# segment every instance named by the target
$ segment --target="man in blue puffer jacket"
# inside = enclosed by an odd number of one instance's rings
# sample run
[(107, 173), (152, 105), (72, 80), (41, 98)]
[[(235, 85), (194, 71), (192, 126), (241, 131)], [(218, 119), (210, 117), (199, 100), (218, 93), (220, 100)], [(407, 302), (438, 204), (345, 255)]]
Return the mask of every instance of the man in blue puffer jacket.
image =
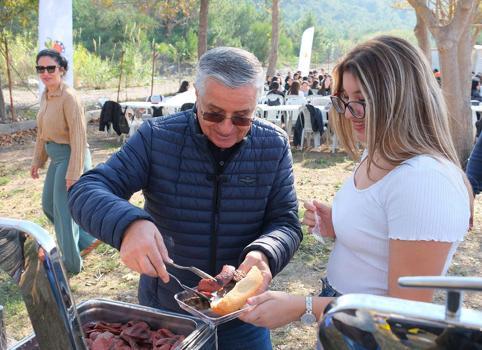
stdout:
[[(195, 84), (197, 100), (195, 109), (146, 121), (124, 146), (105, 163), (84, 174), (69, 192), (69, 203), (74, 219), (86, 230), (103, 241), (120, 250), (121, 259), (128, 267), (142, 274), (139, 289), (139, 302), (144, 305), (182, 313), (172, 296), (181, 289), (167, 274), (164, 262), (172, 260), (181, 265), (193, 265), (213, 275), (217, 274), (224, 264), (236, 265), (245, 272), (255, 265), (262, 271), (265, 290), (273, 277), (284, 268), (298, 248), (302, 237), (298, 216), (291, 155), (287, 136), (281, 129), (263, 120), (253, 119), (258, 95), (263, 85), (262, 67), (254, 55), (241, 49), (221, 47), (210, 50), (202, 56), (198, 64)], [(272, 349), (268, 330), (234, 320), (218, 327), (218, 349)], [(175, 270), (175, 274), (188, 286), (195, 286), (199, 280), (188, 272)], [(134, 192), (143, 191), (145, 202), (144, 210), (127, 202)]]

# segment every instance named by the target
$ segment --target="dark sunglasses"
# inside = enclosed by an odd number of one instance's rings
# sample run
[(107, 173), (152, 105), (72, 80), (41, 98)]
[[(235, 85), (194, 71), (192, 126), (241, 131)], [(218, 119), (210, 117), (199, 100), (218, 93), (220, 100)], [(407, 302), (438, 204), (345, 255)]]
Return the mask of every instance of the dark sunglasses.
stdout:
[(365, 116), (365, 107), (366, 103), (362, 101), (351, 101), (345, 102), (343, 99), (336, 95), (332, 95), (330, 98), (333, 106), (337, 113), (344, 114), (347, 108), (353, 116), (358, 119), (363, 119)]
[(39, 73), (44, 73), (46, 69), (48, 73), (54, 73), (56, 69), (59, 66), (54, 65), (50, 66), (38, 66), (37, 64), (36, 68), (36, 72)]
[(233, 124), (233, 125), (240, 126), (250, 126), (254, 118), (253, 117), (239, 116), (233, 116), (229, 118), (222, 114), (214, 112), (201, 112), (203, 119), (210, 122), (219, 123), (223, 122), (226, 119), (230, 119)]

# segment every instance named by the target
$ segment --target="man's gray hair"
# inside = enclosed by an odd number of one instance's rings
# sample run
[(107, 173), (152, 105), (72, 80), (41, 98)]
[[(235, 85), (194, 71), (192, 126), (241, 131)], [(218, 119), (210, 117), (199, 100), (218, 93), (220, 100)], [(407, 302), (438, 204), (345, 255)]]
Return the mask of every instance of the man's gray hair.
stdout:
[(218, 47), (210, 50), (201, 56), (197, 66), (197, 71), (195, 81), (195, 87), (200, 95), (204, 95), (205, 89), (205, 83), (207, 78), (212, 78), (230, 88), (238, 88), (250, 84), (256, 87), (257, 97), (261, 93), (264, 85), (263, 69), (259, 61), (254, 54), (242, 49), (231, 47)]

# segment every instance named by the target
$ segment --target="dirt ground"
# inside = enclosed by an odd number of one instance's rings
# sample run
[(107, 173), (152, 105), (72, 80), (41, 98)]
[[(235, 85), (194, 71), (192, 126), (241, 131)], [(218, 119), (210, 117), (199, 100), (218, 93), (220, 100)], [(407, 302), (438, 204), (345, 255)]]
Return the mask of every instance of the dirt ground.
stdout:
[[(39, 180), (32, 180), (28, 174), (34, 140), (28, 140), (25, 144), (0, 148), (0, 216), (30, 220), (36, 222), (52, 233), (53, 229), (41, 212), (41, 192), (45, 171)], [(136, 303), (138, 275), (130, 271), (120, 263), (117, 251), (105, 245), (101, 246), (86, 258), (84, 272), (71, 278), (70, 283), (77, 302), (94, 298), (107, 298)], [(298, 198), (315, 198), (330, 203), (334, 195), (353, 168), (353, 163), (340, 153), (332, 154), (325, 150), (321, 152), (305, 152), (293, 151)], [(323, 275), (331, 246), (330, 242), (323, 246), (310, 237), (305, 237), (301, 247), (289, 265), (273, 280), (272, 289), (286, 291), (298, 294), (316, 293), (320, 289), (319, 278)], [(449, 274), (465, 276), (482, 276), (481, 257), (482, 200), (477, 199), (475, 206), (475, 225), (459, 248)], [(31, 332), (26, 312), (14, 286), (5, 276), (0, 274), (0, 303), (6, 307), (6, 323), (8, 337), (18, 340)], [(274, 348), (278, 350), (295, 349), (309, 349), (314, 347), (316, 332), (314, 327), (302, 327), (298, 322), (271, 332)], [(120, 144), (115, 137), (111, 137), (97, 131), (95, 125), (89, 125), (89, 141), (93, 155), (94, 165), (100, 163), (119, 148)], [(482, 294), (466, 293), (464, 306), (476, 309), (482, 309)], [(132, 198), (134, 204), (140, 204), (144, 201), (139, 193)], [(443, 302), (442, 296), (438, 296), (436, 301)]]

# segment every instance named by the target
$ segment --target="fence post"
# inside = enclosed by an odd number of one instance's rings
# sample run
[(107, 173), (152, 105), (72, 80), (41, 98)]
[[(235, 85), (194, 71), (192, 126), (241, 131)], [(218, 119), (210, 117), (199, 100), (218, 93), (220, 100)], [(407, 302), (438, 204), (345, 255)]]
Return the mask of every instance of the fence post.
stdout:
[(8, 83), (10, 98), (10, 104), (11, 108), (10, 110), (11, 114), (12, 122), (16, 122), (17, 120), (14, 107), (12, 89), (12, 84), (11, 74), (10, 69), (11, 71), (10, 62), (10, 57), (8, 45), (8, 39), (6, 35), (4, 37), (5, 54), (7, 73)]

